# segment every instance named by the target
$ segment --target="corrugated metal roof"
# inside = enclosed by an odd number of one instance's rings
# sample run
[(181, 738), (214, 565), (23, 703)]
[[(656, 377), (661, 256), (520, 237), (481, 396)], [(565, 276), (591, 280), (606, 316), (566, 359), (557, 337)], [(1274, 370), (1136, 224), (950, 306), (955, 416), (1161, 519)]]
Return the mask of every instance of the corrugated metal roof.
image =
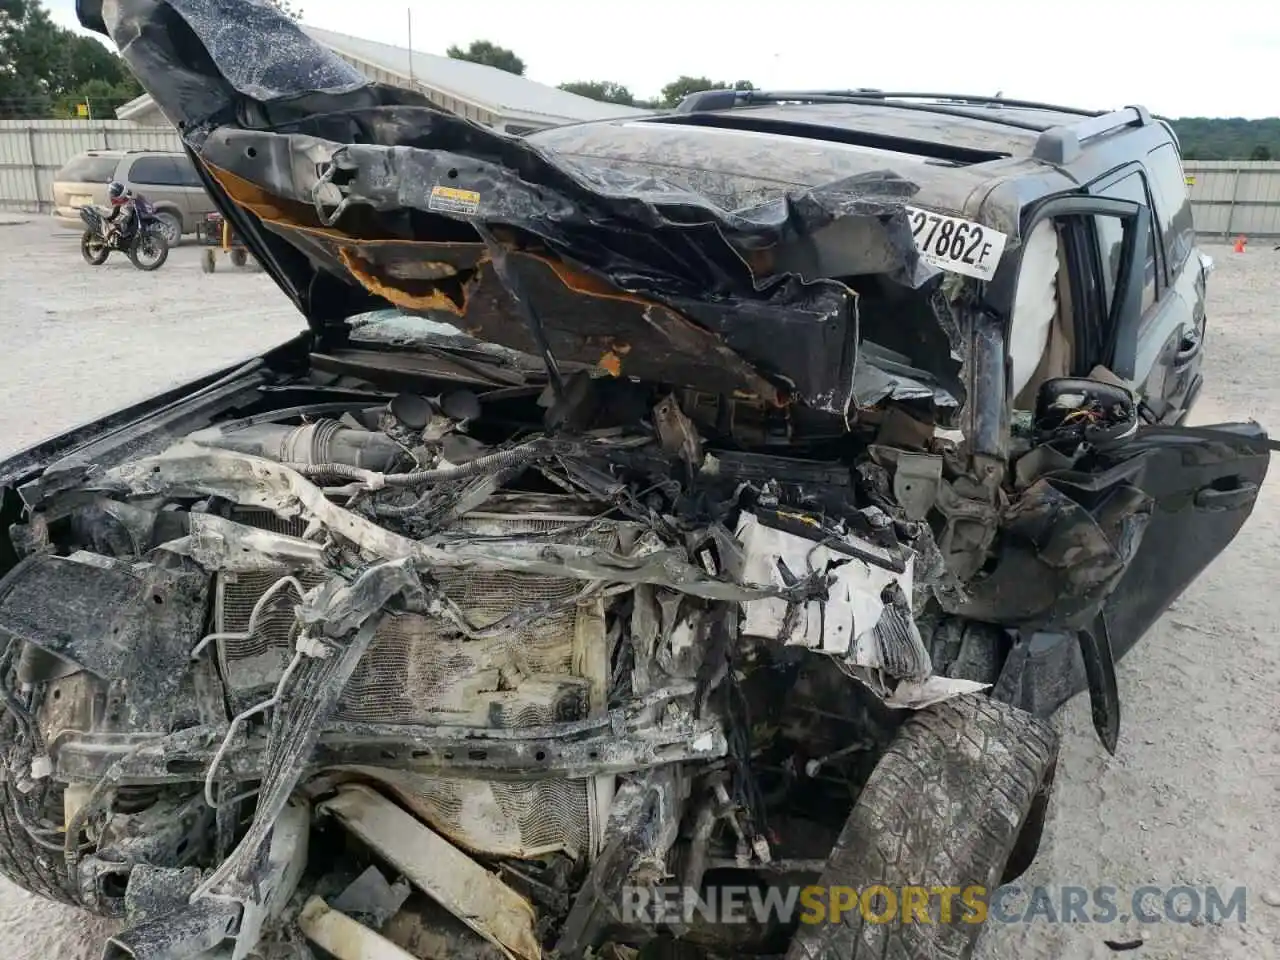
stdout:
[[(316, 41), (338, 53), (407, 79), (411, 73), (416, 83), (506, 117), (519, 116), (542, 119), (549, 124), (636, 116), (650, 112), (641, 109), (596, 101), (491, 67), (414, 50), (410, 72), (410, 50), (304, 25), (302, 29)], [(144, 94), (117, 109), (116, 116), (122, 119), (134, 119), (146, 113), (152, 108), (151, 96)]]
[(410, 50), (304, 25), (303, 30), (318, 42), (335, 51), (407, 78), (411, 72), (414, 80), (422, 85), (487, 108), (498, 114), (522, 113), (564, 122), (594, 120), (638, 115), (648, 112), (641, 109), (596, 101), (491, 67), (414, 50), (412, 54), (412, 72), (410, 68)]
[(154, 109), (159, 110), (155, 106), (153, 100), (149, 94), (144, 93), (115, 109), (116, 118), (123, 120), (134, 120), (141, 115)]

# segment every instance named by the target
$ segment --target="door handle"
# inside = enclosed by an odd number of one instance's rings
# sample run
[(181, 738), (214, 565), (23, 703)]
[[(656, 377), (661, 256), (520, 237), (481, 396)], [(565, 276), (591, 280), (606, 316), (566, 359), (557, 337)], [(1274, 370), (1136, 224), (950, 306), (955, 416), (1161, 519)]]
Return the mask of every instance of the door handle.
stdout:
[(1250, 481), (1241, 483), (1230, 489), (1220, 489), (1209, 485), (1197, 491), (1194, 497), (1195, 507), (1214, 510), (1234, 509), (1246, 505), (1256, 498), (1259, 489), (1258, 484)]

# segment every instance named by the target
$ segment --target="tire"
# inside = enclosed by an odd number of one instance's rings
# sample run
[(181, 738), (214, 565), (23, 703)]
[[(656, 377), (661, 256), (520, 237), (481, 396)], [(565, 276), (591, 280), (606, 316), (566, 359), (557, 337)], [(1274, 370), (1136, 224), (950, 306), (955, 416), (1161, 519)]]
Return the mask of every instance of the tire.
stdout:
[(180, 216), (170, 211), (157, 211), (155, 216), (159, 226), (170, 248), (178, 247), (182, 240), (182, 222)]
[(214, 273), (216, 269), (216, 255), (214, 249), (206, 249), (203, 253), (201, 261), (201, 268), (204, 273)]
[[(837, 922), (801, 924), (786, 955), (787, 960), (909, 960), (916, 958), (970, 959), (984, 925), (967, 921), (961, 897), (952, 900), (950, 922), (941, 922), (941, 898), (930, 894), (926, 905), (931, 922), (902, 922), (903, 887), (983, 887), (988, 895), (998, 887), (1008, 860), (1056, 755), (1056, 737), (1049, 724), (1009, 705), (980, 696), (966, 696), (920, 711), (907, 720), (878, 764), (853, 809), (824, 869), (819, 886), (864, 889), (879, 884), (894, 892), (897, 908), (887, 922), (868, 921), (858, 907), (843, 911)], [(872, 901), (873, 913), (884, 918), (891, 903)]]
[(1033, 802), (1032, 807), (1006, 864), (1002, 879), (1002, 883), (1011, 883), (1021, 877), (1030, 867), (1039, 849), (1048, 817), (1048, 812), (1056, 775), (1057, 763), (1056, 758), (1051, 764)]
[(82, 235), (80, 247), (82, 256), (85, 262), (93, 266), (101, 266), (109, 256), (110, 250), (102, 240), (93, 231), (87, 230)]
[(230, 251), (229, 256), (232, 265), (237, 268), (244, 268), (248, 261), (248, 254), (246, 250), (241, 248), (235, 248)]
[[(158, 269), (166, 262), (169, 251), (169, 245), (162, 232), (154, 229), (139, 232), (130, 246), (128, 253), (129, 259), (137, 269), (148, 272)], [(154, 261), (142, 259), (140, 255), (143, 248), (156, 250), (156, 257)]]
[[(62, 853), (37, 844), (20, 820), (16, 811), (12, 782), (0, 782), (0, 874), (29, 893), (53, 901), (83, 907), (70, 880)], [(63, 819), (61, 787), (50, 787), (45, 803), (45, 819), (52, 823), (61, 823)]]

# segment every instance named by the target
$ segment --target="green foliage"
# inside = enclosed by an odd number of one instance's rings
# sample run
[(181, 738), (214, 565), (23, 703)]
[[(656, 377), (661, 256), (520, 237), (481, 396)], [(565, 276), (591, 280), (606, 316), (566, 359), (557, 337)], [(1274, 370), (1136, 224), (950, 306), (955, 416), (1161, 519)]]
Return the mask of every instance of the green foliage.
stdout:
[(465, 49), (455, 45), (448, 48), (447, 55), (451, 58), (469, 61), (497, 68), (516, 75), (524, 75), (525, 63), (514, 52), (485, 40), (475, 40)]
[(706, 90), (719, 89), (731, 89), (743, 91), (756, 89), (750, 81), (742, 80), (731, 83), (723, 81), (713, 81), (706, 77), (692, 77), (683, 75), (662, 88), (659, 102), (662, 106), (674, 107), (690, 94)]
[(560, 89), (602, 102), (612, 103), (630, 106), (636, 105), (635, 98), (629, 89), (624, 85), (608, 81), (579, 81), (559, 84)]
[(111, 116), (115, 108), (140, 94), (141, 89), (121, 58), (95, 39), (83, 36), (54, 24), (39, 0), (0, 0), (0, 118), (77, 116), (76, 104), (88, 96), (95, 116)]
[(142, 90), (130, 76), (129, 82), (113, 84), (99, 78), (94, 78), (79, 86), (72, 92), (56, 99), (52, 103), (50, 114), (55, 117), (66, 118), (113, 119), (117, 108), (138, 96)]
[(1178, 119), (1169, 121), (1178, 136), (1184, 158), (1196, 160), (1265, 160), (1280, 157), (1280, 117), (1251, 120), (1240, 118), (1207, 118), (1199, 117)]

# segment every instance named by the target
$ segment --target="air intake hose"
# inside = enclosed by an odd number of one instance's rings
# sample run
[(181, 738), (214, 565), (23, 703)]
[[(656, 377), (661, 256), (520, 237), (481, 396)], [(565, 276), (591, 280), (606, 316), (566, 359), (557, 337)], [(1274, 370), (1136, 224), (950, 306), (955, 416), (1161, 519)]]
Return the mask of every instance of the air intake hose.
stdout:
[(334, 420), (320, 420), (316, 422), (295, 426), (268, 423), (229, 427), (217, 426), (191, 434), (189, 438), (197, 443), (261, 457), (284, 463), (319, 464), (337, 463), (377, 472), (385, 472), (403, 451), (397, 443), (384, 433), (348, 427)]

